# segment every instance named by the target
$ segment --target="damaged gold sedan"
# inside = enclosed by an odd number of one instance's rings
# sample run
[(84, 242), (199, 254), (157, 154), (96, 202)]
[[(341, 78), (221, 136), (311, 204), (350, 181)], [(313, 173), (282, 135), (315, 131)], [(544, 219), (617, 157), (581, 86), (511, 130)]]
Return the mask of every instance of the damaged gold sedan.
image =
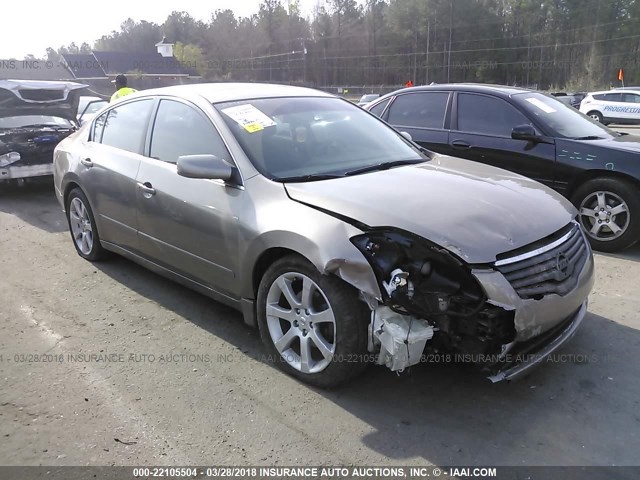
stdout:
[(102, 113), (56, 147), (54, 176), (57, 195), (67, 214), (73, 243), (79, 255), (94, 262), (113, 251), (241, 311), (247, 323), (258, 326), (271, 360), (286, 372), (308, 383), (325, 387), (338, 385), (376, 362), (398, 372), (420, 362), (426, 355), (443, 354), (476, 362), (492, 381), (512, 379), (540, 362), (573, 335), (583, 319), (593, 281), (593, 258), (572, 204), (543, 185), (510, 172), (425, 151), (375, 117), (341, 99), (310, 89), (275, 85), (207, 84), (144, 91), (130, 96)]

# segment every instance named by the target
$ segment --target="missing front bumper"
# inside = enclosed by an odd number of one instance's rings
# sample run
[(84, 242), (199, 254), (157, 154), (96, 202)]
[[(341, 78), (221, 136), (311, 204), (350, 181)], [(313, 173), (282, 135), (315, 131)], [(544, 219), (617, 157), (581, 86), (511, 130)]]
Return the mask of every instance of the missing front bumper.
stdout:
[(53, 175), (53, 163), (46, 163), (48, 164), (43, 164), (20, 166), (16, 166), (0, 167), (0, 180), (7, 180), (25, 178), (43, 176)]
[(504, 353), (504, 360), (490, 368), (493, 372), (488, 378), (494, 383), (505, 380), (509, 381), (516, 379), (547, 360), (550, 355), (566, 342), (571, 339), (584, 319), (587, 309), (587, 303), (586, 299), (579, 309), (570, 317), (555, 328), (536, 338), (520, 344), (516, 343), (509, 351)]

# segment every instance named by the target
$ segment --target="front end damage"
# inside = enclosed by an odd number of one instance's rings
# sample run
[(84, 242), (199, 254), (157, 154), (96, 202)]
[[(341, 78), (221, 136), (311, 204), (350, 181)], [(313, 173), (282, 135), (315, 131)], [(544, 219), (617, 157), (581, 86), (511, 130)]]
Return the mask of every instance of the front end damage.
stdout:
[(392, 228), (373, 229), (350, 240), (368, 260), (379, 282), (381, 298), (360, 294), (371, 310), (369, 329), (369, 350), (377, 355), (377, 362), (399, 372), (422, 361), (438, 358), (478, 365), (493, 382), (514, 379), (532, 367), (541, 363), (556, 349), (571, 337), (584, 317), (588, 294), (593, 286), (593, 264), (591, 251), (580, 227), (573, 222), (560, 231), (534, 244), (501, 256), (492, 265), (469, 265), (449, 251), (411, 233)]
[(69, 125), (68, 127), (52, 125), (42, 125), (35, 127), (28, 126), (8, 129), (0, 129), (0, 181), (52, 175), (53, 171), (53, 152), (57, 144), (75, 131), (75, 126)]
[(19, 180), (53, 174), (53, 153), (56, 145), (62, 140), (77, 130), (76, 114), (80, 94), (88, 85), (69, 82), (14, 80), (0, 80), (0, 181)]

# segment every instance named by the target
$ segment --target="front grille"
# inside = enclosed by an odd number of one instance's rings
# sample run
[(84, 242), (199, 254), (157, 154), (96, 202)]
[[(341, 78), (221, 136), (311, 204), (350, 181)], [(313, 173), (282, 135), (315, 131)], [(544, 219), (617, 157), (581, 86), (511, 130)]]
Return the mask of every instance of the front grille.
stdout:
[(573, 224), (569, 231), (556, 240), (546, 245), (525, 253), (509, 258), (501, 259), (495, 263), (496, 268), (504, 275), (521, 298), (525, 299), (534, 298), (538, 299), (545, 295), (553, 293), (563, 296), (575, 288), (580, 273), (589, 255), (589, 247), (580, 228), (577, 224)]

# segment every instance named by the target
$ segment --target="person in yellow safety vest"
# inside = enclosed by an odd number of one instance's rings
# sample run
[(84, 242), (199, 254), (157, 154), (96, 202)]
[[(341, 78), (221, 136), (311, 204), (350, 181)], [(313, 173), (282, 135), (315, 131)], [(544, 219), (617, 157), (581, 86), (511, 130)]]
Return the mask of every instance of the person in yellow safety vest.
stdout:
[(119, 73), (113, 82), (115, 83), (116, 92), (111, 96), (110, 103), (112, 103), (121, 98), (132, 93), (137, 92), (135, 89), (127, 87), (127, 79), (125, 75)]

